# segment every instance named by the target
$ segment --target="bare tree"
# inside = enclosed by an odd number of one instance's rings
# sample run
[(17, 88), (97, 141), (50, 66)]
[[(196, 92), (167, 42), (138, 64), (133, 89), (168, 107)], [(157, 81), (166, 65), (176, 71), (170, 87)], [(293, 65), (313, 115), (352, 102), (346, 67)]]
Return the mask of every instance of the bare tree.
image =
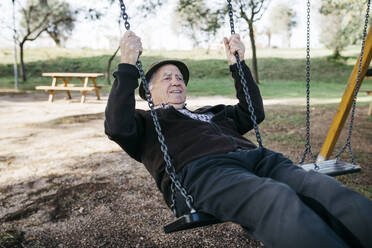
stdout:
[(241, 17), (247, 23), (248, 27), (250, 40), (251, 44), (252, 54), (252, 65), (253, 75), (256, 82), (259, 83), (258, 67), (257, 62), (255, 35), (254, 23), (261, 19), (271, 0), (235, 0), (237, 12), (238, 17)]
[[(156, 14), (156, 10), (164, 4), (162, 3), (166, 1), (167, 0), (144, 0), (143, 2), (137, 9), (138, 12), (141, 13), (140, 17), (143, 18), (149, 17), (147, 16)], [(106, 82), (109, 86), (111, 83), (111, 65), (117, 54), (120, 49), (119, 45), (114, 52), (110, 57), (107, 63), (105, 75), (106, 79)], [(120, 15), (117, 20), (120, 28), (122, 21), (122, 16)], [(112, 4), (116, 1), (112, 0), (108, 0), (110, 4)]]
[(290, 42), (292, 34), (292, 30), (297, 24), (296, 18), (296, 14), (295, 10), (291, 7), (290, 3), (286, 2), (287, 3), (280, 3), (274, 6), (273, 10), (270, 14), (270, 30), (274, 33), (284, 33), (286, 38), (287, 43), (287, 47), (291, 47), (291, 43)]
[[(115, 58), (117, 54), (120, 49), (120, 44), (115, 51), (110, 57), (107, 63), (105, 75), (107, 84), (110, 85), (111, 85), (111, 66), (112, 62)], [(120, 32), (121, 20), (122, 16), (119, 16), (118, 20), (119, 32), (122, 33)]]
[(14, 51), (14, 58), (13, 69), (14, 71), (15, 89), (19, 90), (19, 83), (18, 70), (17, 53), (17, 34), (15, 16), (15, 0), (12, 0), (12, 9), (13, 29), (13, 33)]
[(24, 62), (24, 47), (26, 42), (33, 41), (37, 39), (41, 34), (45, 32), (49, 34), (58, 45), (61, 38), (66, 37), (72, 30), (74, 26), (73, 24), (75, 20), (74, 15), (76, 14), (71, 9), (68, 3), (55, 0), (28, 0), (25, 7), (22, 7), (21, 12), (22, 16), (19, 40), (20, 56), (20, 75), (23, 81), (27, 80)]

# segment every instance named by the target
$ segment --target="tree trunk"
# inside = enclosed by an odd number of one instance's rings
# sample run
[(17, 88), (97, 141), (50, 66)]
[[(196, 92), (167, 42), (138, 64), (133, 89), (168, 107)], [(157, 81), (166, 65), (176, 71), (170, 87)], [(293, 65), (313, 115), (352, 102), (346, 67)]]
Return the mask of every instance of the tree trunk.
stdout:
[(336, 48), (335, 49), (332, 56), (334, 58), (332, 59), (337, 59), (341, 57), (340, 50), (338, 47)]
[(191, 36), (192, 42), (193, 42), (193, 46), (194, 50), (196, 48), (198, 48), (199, 44), (199, 42), (197, 37), (194, 31), (193, 32)]
[(256, 49), (255, 40), (253, 24), (253, 22), (250, 22), (248, 23), (249, 27), (249, 34), (251, 43), (252, 55), (252, 63), (253, 69), (252, 67), (253, 72), (253, 76), (257, 84), (259, 84), (258, 68), (257, 63)]
[(291, 38), (292, 34), (291, 30), (291, 26), (288, 26), (287, 31), (287, 47), (290, 48), (291, 46)]
[(114, 54), (109, 58), (108, 63), (106, 69), (106, 81), (108, 85), (111, 85), (111, 71), (110, 73), (111, 64), (113, 60), (118, 52), (120, 48), (120, 45), (116, 50)]
[(268, 48), (271, 48), (271, 33), (267, 33), (268, 41)]
[(27, 78), (26, 77), (26, 73), (24, 63), (24, 41), (21, 41), (19, 47), (20, 45), (20, 76), (23, 82), (25, 82)]

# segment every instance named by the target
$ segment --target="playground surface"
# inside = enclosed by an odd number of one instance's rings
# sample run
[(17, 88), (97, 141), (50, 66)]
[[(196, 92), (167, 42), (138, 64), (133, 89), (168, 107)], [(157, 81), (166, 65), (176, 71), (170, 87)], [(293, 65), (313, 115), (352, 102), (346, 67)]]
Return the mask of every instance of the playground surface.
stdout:
[[(40, 93), (0, 93), (0, 248), (7, 242), (17, 242), (25, 247), (262, 247), (261, 243), (247, 236), (237, 224), (228, 223), (167, 235), (163, 233), (162, 226), (174, 219), (164, 203), (161, 195), (157, 190), (154, 182), (143, 166), (132, 159), (105, 136), (103, 126), (107, 95), (103, 95), (99, 102), (91, 94), (84, 105), (80, 103), (79, 93), (69, 101), (57, 96), (54, 103), (47, 102), (47, 95)], [(303, 150), (290, 135), (304, 132), (304, 126), (293, 129), (294, 124), (286, 121), (303, 113), (305, 103), (304, 99), (265, 99), (264, 103), (267, 113), (267, 119), (262, 126), (264, 142), (271, 149), (279, 151), (297, 161), (300, 157)], [(372, 198), (372, 153), (372, 120), (366, 116), (368, 104), (362, 104), (357, 110), (353, 141), (354, 152), (362, 167), (362, 172), (357, 175), (343, 176), (340, 181)], [(319, 149), (336, 109), (334, 104), (313, 107), (312, 124), (314, 148)], [(224, 97), (195, 97), (188, 100), (189, 109), (220, 103), (234, 104), (237, 100)], [(330, 103), (325, 100), (315, 100), (311, 103), (319, 104)], [(146, 102), (138, 101), (137, 107), (146, 108)], [(362, 101), (369, 102), (371, 98), (361, 97)], [(346, 137), (343, 131), (341, 139)], [(249, 133), (248, 138), (255, 137)]]

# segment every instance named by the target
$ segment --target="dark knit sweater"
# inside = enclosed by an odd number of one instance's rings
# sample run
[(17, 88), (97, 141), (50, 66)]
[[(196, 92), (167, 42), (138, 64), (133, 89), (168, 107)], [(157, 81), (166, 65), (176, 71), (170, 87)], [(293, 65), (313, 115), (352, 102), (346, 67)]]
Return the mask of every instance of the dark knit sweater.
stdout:
[[(172, 163), (178, 171), (190, 162), (208, 155), (226, 153), (238, 149), (252, 149), (256, 147), (253, 143), (241, 136), (253, 128), (253, 126), (241, 86), (236, 64), (229, 67), (234, 79), (239, 103), (233, 106), (225, 105), (208, 106), (195, 110), (194, 113), (205, 113), (210, 112), (215, 114), (210, 123), (193, 119), (179, 112), (173, 107), (156, 110)], [(134, 159), (144, 164), (147, 169), (154, 178), (168, 205), (170, 201), (170, 180), (165, 171), (165, 164), (151, 116), (149, 111), (135, 109), (135, 101), (134, 92), (138, 85), (139, 72), (135, 66), (128, 64), (119, 64), (118, 69), (114, 74), (115, 80), (110, 93), (106, 109), (105, 132), (109, 138), (117, 143)], [(264, 120), (264, 112), (262, 100), (259, 89), (253, 79), (250, 70), (243, 61), (243, 70), (245, 74), (258, 124)]]

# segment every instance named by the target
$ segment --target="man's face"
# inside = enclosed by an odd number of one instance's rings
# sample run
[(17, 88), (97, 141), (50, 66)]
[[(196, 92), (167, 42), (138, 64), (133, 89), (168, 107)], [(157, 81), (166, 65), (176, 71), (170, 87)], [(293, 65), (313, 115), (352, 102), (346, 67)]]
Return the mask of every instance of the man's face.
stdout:
[(177, 108), (182, 107), (186, 100), (186, 87), (184, 82), (182, 73), (180, 71), (177, 66), (170, 64), (164, 65), (157, 70), (155, 75), (152, 81), (153, 85), (150, 90), (154, 104), (158, 105), (163, 103), (172, 105)]

